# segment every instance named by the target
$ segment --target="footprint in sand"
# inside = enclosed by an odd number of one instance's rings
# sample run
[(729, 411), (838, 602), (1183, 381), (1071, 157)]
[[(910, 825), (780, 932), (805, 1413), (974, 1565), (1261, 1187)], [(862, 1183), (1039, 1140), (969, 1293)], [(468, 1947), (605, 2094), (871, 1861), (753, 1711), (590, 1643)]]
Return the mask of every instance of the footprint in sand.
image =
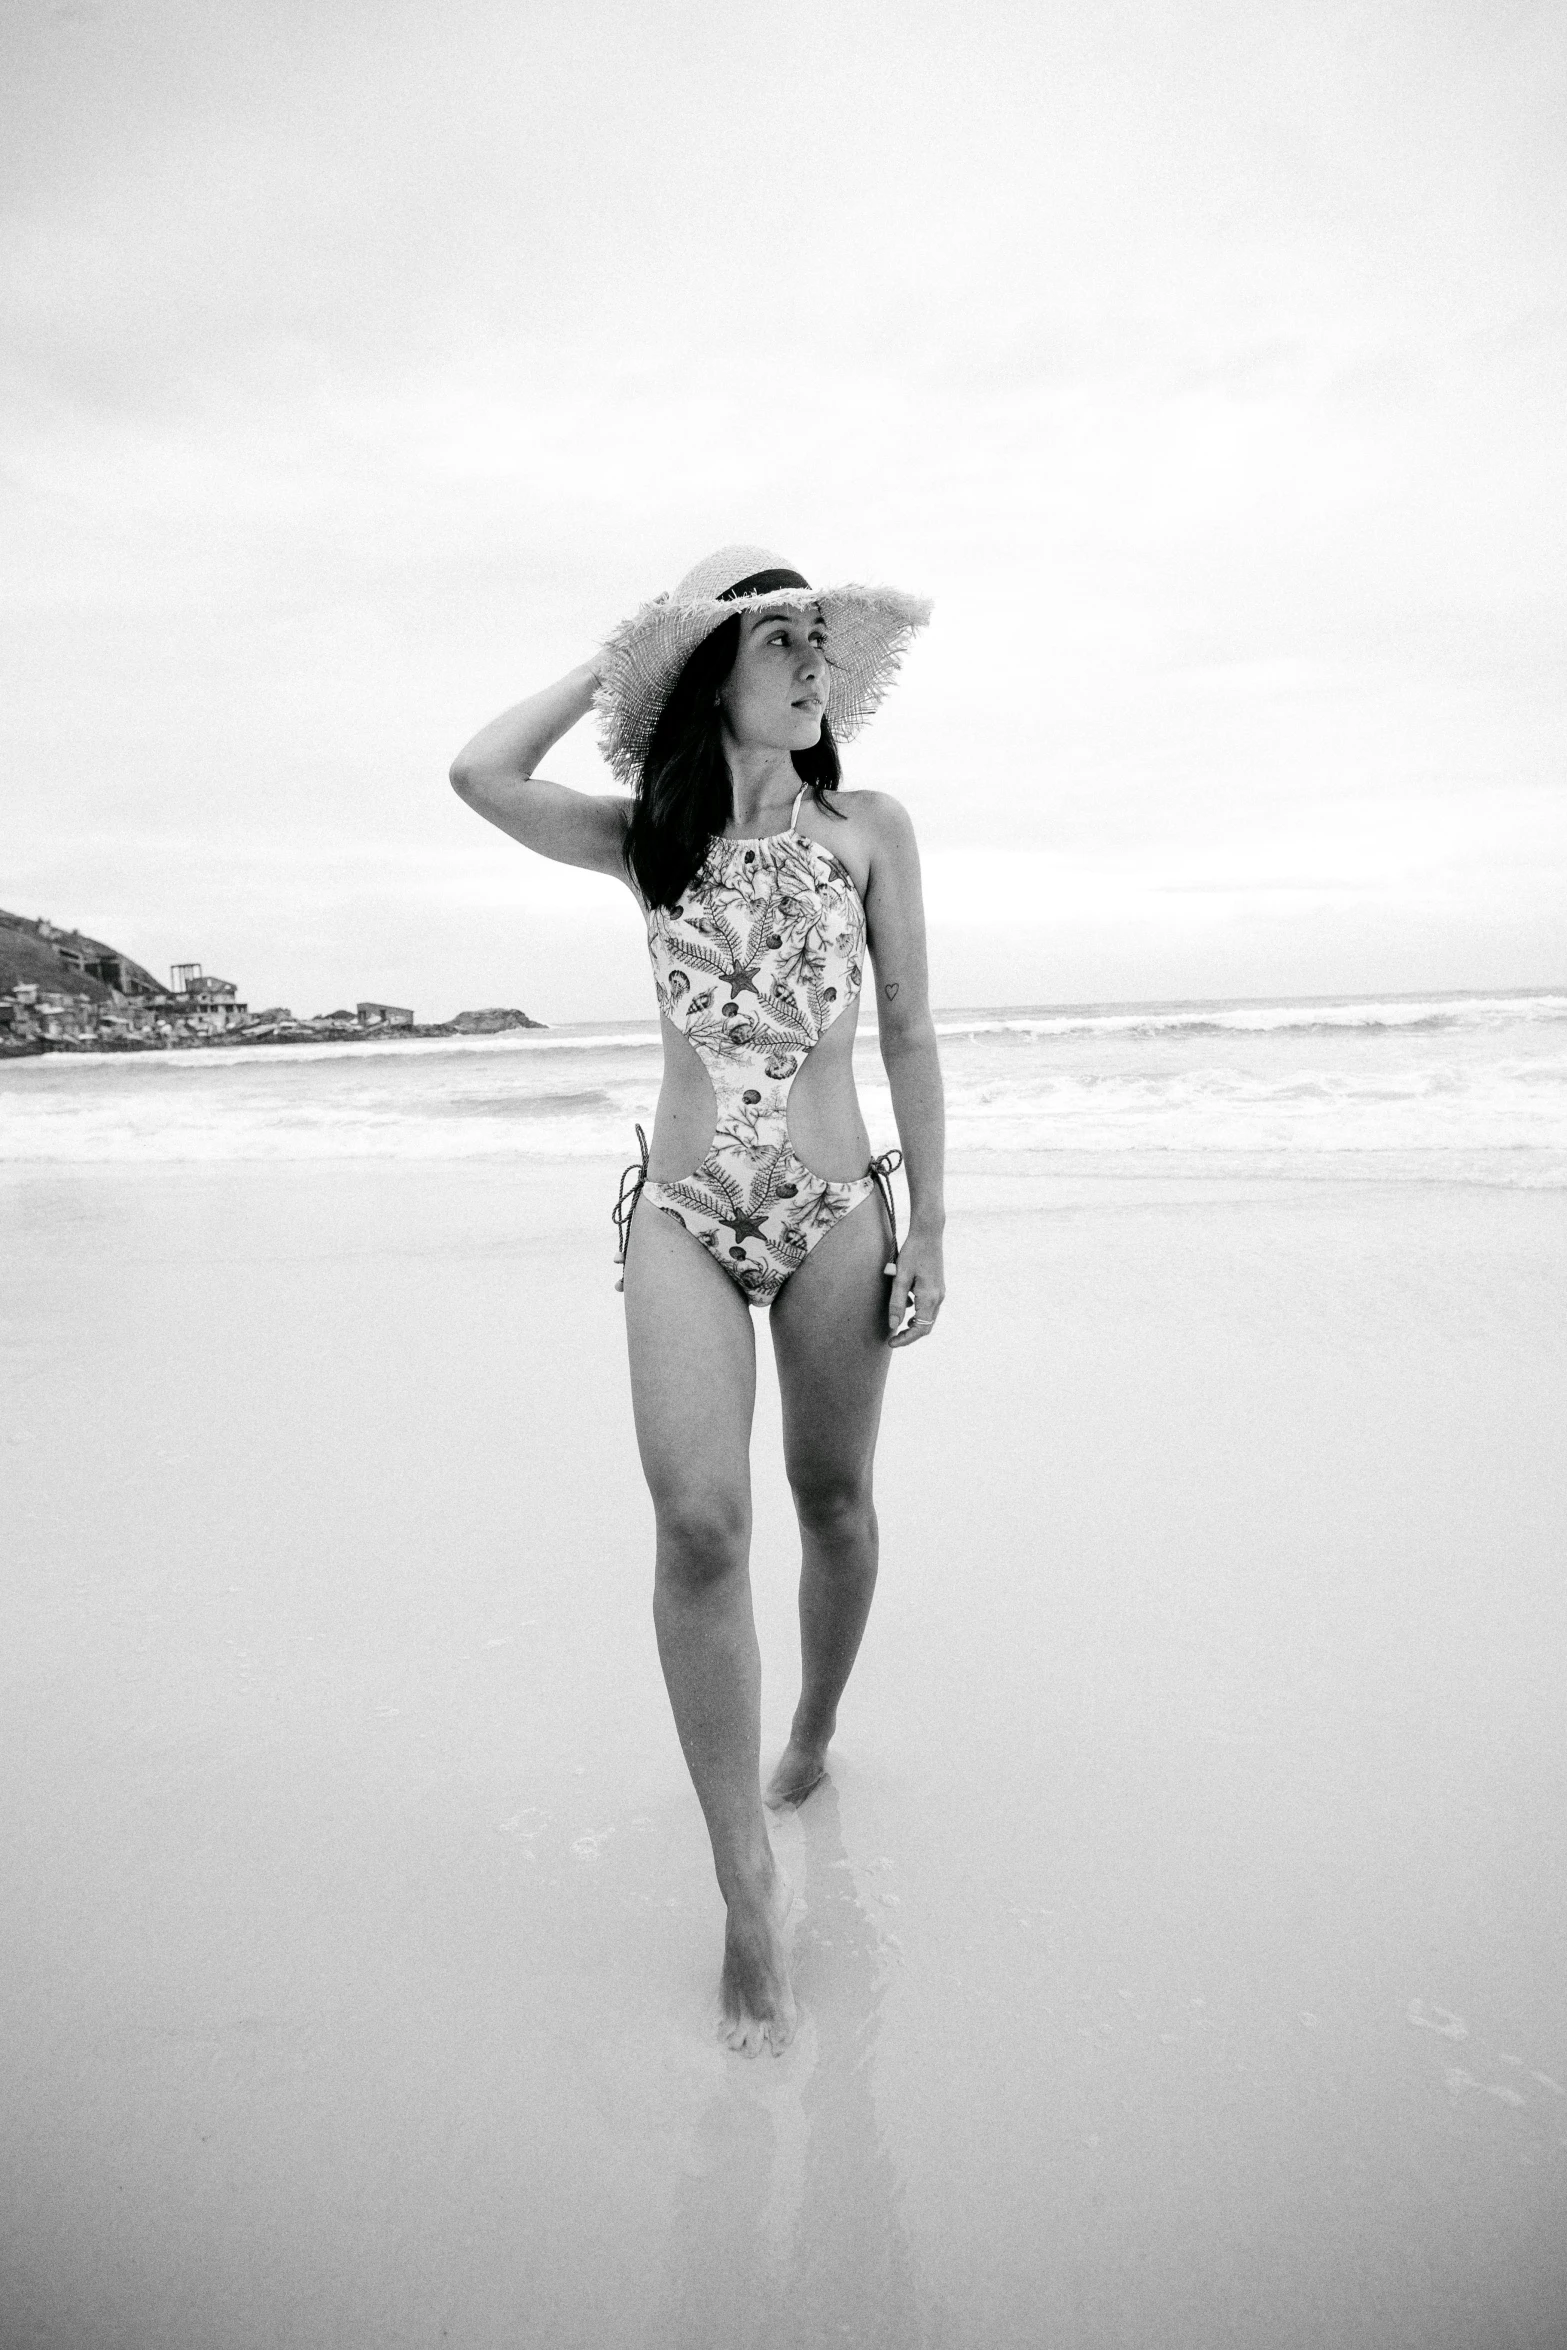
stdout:
[(1407, 2021), (1413, 2026), (1433, 2031), (1454, 2041), (1468, 2038), (1468, 2027), (1460, 2016), (1442, 2007), (1413, 1998), (1406, 2008)]
[(1450, 2095), (1456, 2098), (1468, 2091), (1480, 2092), (1514, 2109), (1527, 2108), (1527, 2097), (1506, 2083), (1484, 2083), (1463, 2067), (1450, 2066), (1443, 2069), (1443, 2082)]
[(535, 1807), (529, 1807), (495, 1823), (496, 1833), (519, 1836), (528, 1859), (534, 1859), (533, 1844), (547, 1824), (549, 1815)]
[[(1437, 2005), (1416, 1999), (1409, 2002), (1405, 2013), (1410, 2024), (1453, 2040), (1469, 2039), (1469, 2031), (1463, 2017)], [(1526, 2108), (1530, 2101), (1522, 2091), (1504, 2082), (1484, 2083), (1466, 2069), (1449, 2065), (1443, 2072), (1444, 2085), (1455, 2096), (1469, 2089), (1478, 2090), (1513, 2108)], [(1561, 2097), (1567, 2094), (1557, 2080), (1542, 2071), (1530, 2068), (1528, 2077), (1550, 2094)], [(1513, 2052), (1497, 2051), (1498, 2061), (1519, 2072), (1525, 2069), (1525, 2059)]]

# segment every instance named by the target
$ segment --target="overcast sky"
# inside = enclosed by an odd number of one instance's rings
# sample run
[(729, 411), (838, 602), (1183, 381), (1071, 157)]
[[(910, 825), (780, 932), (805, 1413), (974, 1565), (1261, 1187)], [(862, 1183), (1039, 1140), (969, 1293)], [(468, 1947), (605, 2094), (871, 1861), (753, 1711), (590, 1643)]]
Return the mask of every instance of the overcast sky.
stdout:
[[(487, 715), (584, 657), (624, 612), (725, 540), (774, 544), (814, 579), (886, 579), (936, 598), (894, 698), (849, 754), (847, 780), (902, 794), (924, 843), (938, 1001), (960, 1003), (1536, 984), (1567, 981), (1564, 582), (1567, 10), (1501, 1), (921, 5), (397, 0), (6, 0), (0, 582), (6, 621), (0, 903), (101, 933), (154, 966), (191, 958), (301, 1012), (370, 994), (436, 1014), (501, 1001), (555, 1021), (650, 1012), (639, 919), (616, 885), (546, 867), (475, 821), (444, 783), (452, 751)], [(548, 763), (562, 781), (605, 788), (587, 728)]]

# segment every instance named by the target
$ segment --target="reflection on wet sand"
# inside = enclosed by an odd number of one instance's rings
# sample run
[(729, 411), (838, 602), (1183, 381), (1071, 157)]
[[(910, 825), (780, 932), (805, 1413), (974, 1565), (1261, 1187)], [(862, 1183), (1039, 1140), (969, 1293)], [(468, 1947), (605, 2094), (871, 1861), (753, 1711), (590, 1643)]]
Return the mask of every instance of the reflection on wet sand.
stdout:
[(723, 2079), (695, 2125), (675, 2201), (658, 2310), (647, 2338), (650, 2350), (807, 2350), (814, 2344), (853, 2342), (859, 2350), (910, 2350), (925, 2339), (903, 2217), (901, 2182), (877, 2120), (872, 2073), (884, 1994), (898, 1956), (875, 1914), (871, 1885), (888, 1863), (852, 1861), (846, 1852), (837, 1789), (828, 1780), (778, 1833), (780, 1856), (797, 1885), (792, 1957), (803, 2022), (796, 2044), (777, 2061), (724, 2059)]

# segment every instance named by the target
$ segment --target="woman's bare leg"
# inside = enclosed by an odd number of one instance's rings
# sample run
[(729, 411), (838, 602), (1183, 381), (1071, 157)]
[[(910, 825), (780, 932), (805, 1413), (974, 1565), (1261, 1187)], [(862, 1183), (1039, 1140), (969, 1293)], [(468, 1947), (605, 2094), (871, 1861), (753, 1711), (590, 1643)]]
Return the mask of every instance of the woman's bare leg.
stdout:
[(827, 1747), (836, 1727), (838, 1703), (858, 1652), (877, 1579), (878, 1534), (871, 1490), (874, 1452), (891, 1353), (886, 1343), (888, 1229), (881, 1199), (873, 1193), (828, 1234), (785, 1285), (771, 1313), (783, 1406), (785, 1457), (801, 1530), (802, 1562), (799, 1598), (802, 1681), (789, 1741), (767, 1787), (766, 1802), (776, 1809), (800, 1803), (825, 1774)]
[(789, 1896), (770, 1847), (759, 1786), (760, 1670), (749, 1583), (750, 1499), (749, 1444), (755, 1392), (755, 1354), (750, 1312), (739, 1292), (696, 1241), (663, 1211), (643, 1203), (634, 1217), (624, 1279), (635, 1428), (657, 1522), (654, 1616), (659, 1652), (680, 1740), (709, 1829), (718, 1881), (728, 1910), (721, 1994), (726, 2042), (745, 2054), (782, 2050), (794, 2032), (796, 2017), (781, 1930)]

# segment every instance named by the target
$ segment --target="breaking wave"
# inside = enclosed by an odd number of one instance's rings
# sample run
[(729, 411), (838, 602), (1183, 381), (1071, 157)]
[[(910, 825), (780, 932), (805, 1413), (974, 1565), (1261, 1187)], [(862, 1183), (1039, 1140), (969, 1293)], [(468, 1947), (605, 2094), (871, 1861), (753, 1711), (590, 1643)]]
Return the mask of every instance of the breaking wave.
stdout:
[[(1126, 1169), (1184, 1158), (1238, 1160), (1260, 1171), (1325, 1170), (1338, 1158), (1372, 1161), (1385, 1173), (1485, 1170), (1488, 1181), (1567, 1184), (1567, 993), (1229, 1003), (983, 1009), (938, 1015), (952, 1144), (963, 1154), (1089, 1155)], [(110, 1055), (54, 1055), (0, 1065), (0, 1162), (18, 1165), (364, 1158), (441, 1159), (566, 1157), (624, 1161), (636, 1120), (649, 1121), (659, 1085), (658, 1027), (653, 1021), (476, 1038)], [(891, 1103), (872, 1032), (860, 1037), (855, 1056), (867, 1122), (879, 1145), (895, 1138)]]

